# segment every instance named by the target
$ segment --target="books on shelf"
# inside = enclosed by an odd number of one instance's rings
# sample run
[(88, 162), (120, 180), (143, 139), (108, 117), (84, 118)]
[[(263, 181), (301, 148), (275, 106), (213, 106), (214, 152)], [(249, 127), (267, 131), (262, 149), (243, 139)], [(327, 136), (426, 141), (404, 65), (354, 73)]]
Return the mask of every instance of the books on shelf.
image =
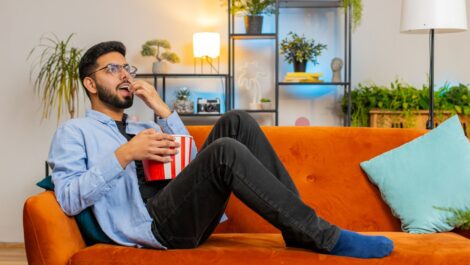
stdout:
[(323, 76), (323, 73), (316, 73), (298, 72), (291, 72), (287, 73), (284, 79), (284, 82), (322, 82), (324, 81), (319, 78)]

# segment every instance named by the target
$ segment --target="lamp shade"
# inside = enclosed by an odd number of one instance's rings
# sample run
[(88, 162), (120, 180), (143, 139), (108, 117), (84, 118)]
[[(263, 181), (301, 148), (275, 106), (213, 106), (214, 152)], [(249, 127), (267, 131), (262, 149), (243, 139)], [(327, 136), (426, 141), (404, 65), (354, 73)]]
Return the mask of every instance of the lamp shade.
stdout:
[(217, 58), (220, 54), (220, 34), (213, 32), (202, 32), (198, 33), (194, 33), (193, 38), (193, 52), (195, 58), (205, 57), (205, 56), (213, 58)]
[(402, 0), (401, 25), (401, 32), (418, 33), (429, 33), (429, 30), (434, 29), (436, 33), (444, 33), (457, 32), (467, 30), (466, 0)]

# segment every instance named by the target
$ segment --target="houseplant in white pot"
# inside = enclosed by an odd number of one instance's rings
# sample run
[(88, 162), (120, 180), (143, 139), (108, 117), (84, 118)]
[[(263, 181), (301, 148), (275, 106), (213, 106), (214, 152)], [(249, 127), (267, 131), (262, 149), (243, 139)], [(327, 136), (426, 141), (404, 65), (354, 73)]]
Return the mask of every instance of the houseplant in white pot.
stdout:
[(233, 15), (240, 14), (244, 14), (244, 18), (246, 34), (262, 34), (263, 14), (274, 14), (276, 11), (275, 3), (276, 5), (276, 0), (234, 0), (232, 2), (231, 11)]
[[(57, 115), (57, 121), (60, 122), (61, 114), (65, 109), (68, 113), (70, 118), (74, 118), (78, 112), (79, 106), (78, 92), (80, 81), (78, 67), (81, 56), (82, 50), (71, 46), (71, 40), (74, 34), (70, 34), (65, 40), (61, 40), (55, 35), (42, 37), (39, 45), (32, 49), (28, 57), (29, 59), (34, 54), (38, 54), (38, 61), (33, 64), (31, 71), (31, 76), (35, 75), (34, 88), (37, 94), (41, 97), (43, 110), (42, 115), (42, 119), (48, 119), (52, 111), (56, 109)], [(36, 74), (36, 67), (40, 68)]]
[(161, 39), (153, 39), (155, 40), (150, 40), (146, 42), (142, 45), (141, 56), (151, 56), (156, 58), (156, 60), (153, 64), (152, 71), (154, 73), (162, 73), (166, 72), (166, 62), (173, 63), (179, 63), (180, 59), (177, 54), (171, 51), (171, 45), (169, 41)]
[(269, 110), (272, 109), (272, 104), (270, 99), (268, 98), (261, 98), (260, 101), (261, 109), (265, 110)]

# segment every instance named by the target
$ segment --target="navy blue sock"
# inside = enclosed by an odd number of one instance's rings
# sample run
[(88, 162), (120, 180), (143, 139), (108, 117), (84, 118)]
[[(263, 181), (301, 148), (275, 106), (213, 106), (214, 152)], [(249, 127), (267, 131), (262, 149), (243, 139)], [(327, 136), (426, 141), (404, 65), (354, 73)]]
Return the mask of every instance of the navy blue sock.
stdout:
[(345, 230), (341, 230), (340, 236), (335, 246), (329, 253), (335, 255), (352, 257), (361, 258), (381, 258), (389, 255), (392, 251), (394, 247), (393, 241), (385, 237), (381, 236), (368, 236), (359, 234), (351, 231)]

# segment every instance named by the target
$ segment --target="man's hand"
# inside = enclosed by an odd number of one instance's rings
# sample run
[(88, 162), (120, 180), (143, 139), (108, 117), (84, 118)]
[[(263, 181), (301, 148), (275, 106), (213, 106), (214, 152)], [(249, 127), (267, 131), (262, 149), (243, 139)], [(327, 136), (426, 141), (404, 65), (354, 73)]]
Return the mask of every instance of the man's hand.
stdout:
[(156, 115), (163, 118), (167, 118), (171, 114), (171, 110), (166, 104), (160, 97), (157, 92), (155, 88), (147, 82), (141, 80), (137, 80), (132, 83), (131, 88), (131, 92), (136, 96), (142, 99), (148, 107), (152, 109)]
[(171, 162), (169, 155), (175, 154), (179, 151), (175, 148), (180, 146), (178, 143), (174, 141), (174, 137), (168, 134), (160, 133), (153, 129), (146, 129), (135, 136), (127, 143), (120, 146), (114, 153), (123, 169), (133, 160), (153, 160), (163, 162)]

